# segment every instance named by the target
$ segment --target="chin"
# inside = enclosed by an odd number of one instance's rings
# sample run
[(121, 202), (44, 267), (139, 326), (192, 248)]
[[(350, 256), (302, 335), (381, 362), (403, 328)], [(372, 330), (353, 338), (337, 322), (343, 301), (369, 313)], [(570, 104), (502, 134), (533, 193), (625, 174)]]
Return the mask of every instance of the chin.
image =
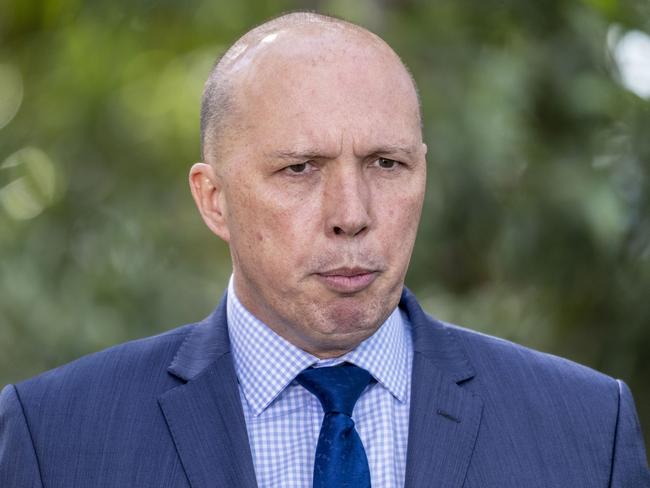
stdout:
[(348, 327), (346, 323), (344, 327), (339, 326), (333, 330), (322, 331), (318, 339), (314, 338), (317, 345), (312, 351), (307, 351), (321, 358), (334, 357), (340, 356), (356, 348), (357, 346), (375, 333), (378, 327), (374, 326), (362, 327), (354, 326)]
[(364, 300), (360, 302), (357, 297), (344, 297), (336, 300), (325, 309), (324, 325), (326, 330), (334, 335), (344, 335), (348, 336), (355, 335), (364, 336), (362, 340), (373, 334), (386, 319), (393, 309), (385, 310), (374, 301), (370, 303)]

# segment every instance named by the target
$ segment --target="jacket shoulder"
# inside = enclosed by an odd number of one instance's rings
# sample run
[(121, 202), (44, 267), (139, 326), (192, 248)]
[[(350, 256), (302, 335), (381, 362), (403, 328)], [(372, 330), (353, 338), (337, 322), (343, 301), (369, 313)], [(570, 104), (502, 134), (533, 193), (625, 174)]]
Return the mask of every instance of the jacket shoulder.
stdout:
[(162, 381), (168, 376), (167, 369), (180, 345), (197, 324), (188, 324), (158, 335), (127, 342), (87, 355), (15, 385), (22, 401), (28, 404), (34, 403), (41, 404), (53, 398), (76, 398), (96, 395), (121, 385), (125, 387), (129, 385), (140, 384), (147, 390), (172, 380)]
[[(38, 464), (44, 485), (51, 486), (132, 486), (176, 486), (186, 478), (181, 468), (158, 401), (162, 394), (183, 384), (183, 380), (169, 373), (168, 369), (181, 345), (199, 324), (190, 324), (156, 336), (132, 341), (94, 353), (5, 389), (5, 417), (10, 420), (5, 429), (11, 429), (7, 444), (13, 450), (24, 454), (30, 473)], [(3, 398), (0, 394), (0, 438), (2, 434)], [(0, 469), (2, 462), (2, 450), (0, 445)]]
[(642, 436), (631, 393), (623, 382), (581, 364), (550, 354), (534, 350), (512, 342), (446, 323), (438, 323), (458, 344), (464, 351), (474, 370), (474, 376), (460, 386), (481, 398), (483, 405), (481, 428), (474, 456), (493, 468), (491, 472), (472, 473), (482, 480), (476, 486), (493, 485), (481, 477), (492, 476), (502, 480), (509, 476), (512, 458), (524, 465), (541, 467), (534, 476), (534, 469), (525, 475), (531, 479), (521, 479), (518, 486), (534, 486), (543, 475), (547, 486), (562, 486), (577, 473), (573, 486), (605, 486), (611, 480), (611, 486), (647, 486), (650, 475), (647, 468)]
[(501, 381), (531, 381), (540, 386), (546, 384), (555, 388), (563, 385), (570, 388), (604, 389), (612, 393), (618, 392), (618, 387), (615, 379), (591, 368), (568, 359), (534, 349), (503, 339), (447, 323), (441, 323), (458, 341), (479, 373), (478, 376), (487, 376), (498, 375)]

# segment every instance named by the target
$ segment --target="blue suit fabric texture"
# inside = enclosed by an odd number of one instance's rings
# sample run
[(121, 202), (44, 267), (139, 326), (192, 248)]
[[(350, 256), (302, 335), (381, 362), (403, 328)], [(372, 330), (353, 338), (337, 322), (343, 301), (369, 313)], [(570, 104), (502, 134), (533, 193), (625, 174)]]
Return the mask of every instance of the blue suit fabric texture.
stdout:
[[(155, 487), (220, 487), (253, 488), (257, 486), (236, 377), (229, 346), (225, 297), (209, 318), (154, 337), (134, 341), (90, 355), (26, 381), (5, 387), (0, 395), (0, 488)], [(630, 391), (624, 383), (575, 363), (432, 319), (422, 311), (414, 296), (405, 288), (400, 304), (411, 324), (414, 342), (411, 402), (405, 488), (435, 487), (452, 488), (528, 487), (650, 488), (650, 478), (640, 427)]]

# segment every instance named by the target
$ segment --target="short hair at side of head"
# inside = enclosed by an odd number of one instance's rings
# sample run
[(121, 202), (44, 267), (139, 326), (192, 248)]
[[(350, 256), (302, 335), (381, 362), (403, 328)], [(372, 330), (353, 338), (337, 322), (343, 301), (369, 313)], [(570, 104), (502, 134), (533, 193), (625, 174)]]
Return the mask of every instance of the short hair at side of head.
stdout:
[[(250, 30), (240, 37), (216, 62), (205, 84), (201, 102), (200, 121), (200, 139), (202, 160), (209, 163), (216, 162), (220, 146), (223, 142), (224, 135), (232, 124), (232, 120), (236, 114), (236, 106), (234, 92), (234, 85), (228, 72), (230, 61), (249, 44), (260, 40), (273, 32), (285, 27), (299, 27), (311, 24), (329, 25), (367, 34), (379, 39), (376, 35), (362, 27), (337, 17), (308, 11), (296, 11), (278, 16)], [(416, 94), (418, 105), (418, 115), (421, 125), (421, 105), (419, 93), (414, 79), (410, 71), (400, 58), (396, 55), (409, 76)]]
[(216, 62), (205, 84), (201, 102), (200, 117), (200, 133), (201, 155), (202, 161), (206, 162), (209, 158), (206, 145), (215, 146), (220, 138), (219, 136), (225, 131), (225, 121), (228, 115), (232, 112), (234, 103), (232, 93), (232, 88), (227, 77), (220, 72), (219, 65), (224, 56), (221, 56)]

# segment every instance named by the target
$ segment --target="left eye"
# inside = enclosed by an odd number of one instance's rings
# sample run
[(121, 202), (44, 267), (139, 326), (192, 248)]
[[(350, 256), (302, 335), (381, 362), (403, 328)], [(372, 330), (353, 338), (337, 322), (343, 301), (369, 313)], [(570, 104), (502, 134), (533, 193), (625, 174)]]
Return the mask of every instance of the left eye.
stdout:
[(399, 163), (397, 161), (390, 159), (381, 157), (376, 160), (376, 163), (380, 168), (385, 169), (392, 169), (396, 167)]
[(304, 163), (295, 164), (288, 166), (288, 169), (293, 173), (304, 173), (307, 168), (307, 162), (302, 162)]

